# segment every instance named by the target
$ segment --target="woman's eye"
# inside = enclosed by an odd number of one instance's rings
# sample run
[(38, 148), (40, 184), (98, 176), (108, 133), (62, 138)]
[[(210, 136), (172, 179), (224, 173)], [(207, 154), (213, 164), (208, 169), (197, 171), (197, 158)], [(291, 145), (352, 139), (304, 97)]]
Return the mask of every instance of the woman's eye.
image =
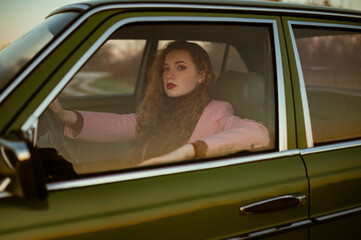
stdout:
[(180, 70), (185, 70), (187, 68), (184, 66), (178, 66), (177, 69)]
[(169, 69), (170, 68), (164, 67), (163, 68), (163, 72), (167, 72)]

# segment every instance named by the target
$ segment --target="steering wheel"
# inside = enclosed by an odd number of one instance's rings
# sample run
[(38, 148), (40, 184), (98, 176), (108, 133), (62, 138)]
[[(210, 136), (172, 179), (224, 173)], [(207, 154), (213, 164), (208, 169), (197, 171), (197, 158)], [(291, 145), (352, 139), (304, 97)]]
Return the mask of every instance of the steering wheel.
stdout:
[(47, 121), (49, 128), (47, 143), (52, 147), (56, 149), (59, 155), (62, 155), (64, 159), (73, 164), (74, 170), (75, 168), (78, 174), (78, 167), (85, 166), (86, 165), (92, 172), (96, 172), (92, 166), (98, 166), (100, 158), (102, 163), (104, 163), (101, 171), (119, 169), (128, 167), (129, 163), (121, 160), (129, 150), (129, 143), (103, 143), (89, 142), (82, 140), (70, 139), (64, 135), (64, 125), (58, 121), (51, 110), (47, 109), (43, 114), (44, 120)]
[(46, 120), (48, 124), (50, 133), (49, 133), (48, 137), (48, 141), (50, 145), (54, 147), (58, 152), (59, 154), (63, 155), (67, 159), (71, 159), (75, 156), (75, 152), (74, 145), (71, 139), (67, 138), (64, 134), (64, 124), (60, 123), (56, 118), (51, 110), (47, 109), (46, 109), (43, 115)]

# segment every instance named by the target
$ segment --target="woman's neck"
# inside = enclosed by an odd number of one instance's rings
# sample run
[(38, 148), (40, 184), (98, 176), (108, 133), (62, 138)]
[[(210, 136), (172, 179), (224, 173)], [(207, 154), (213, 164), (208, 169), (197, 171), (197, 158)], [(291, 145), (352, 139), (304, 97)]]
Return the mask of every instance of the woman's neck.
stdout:
[(177, 97), (174, 97), (172, 98), (174, 106), (177, 108), (180, 108), (184, 106), (184, 105), (187, 101), (187, 99), (188, 99), (192, 96), (194, 92), (190, 92), (192, 93), (189, 93), (185, 95)]

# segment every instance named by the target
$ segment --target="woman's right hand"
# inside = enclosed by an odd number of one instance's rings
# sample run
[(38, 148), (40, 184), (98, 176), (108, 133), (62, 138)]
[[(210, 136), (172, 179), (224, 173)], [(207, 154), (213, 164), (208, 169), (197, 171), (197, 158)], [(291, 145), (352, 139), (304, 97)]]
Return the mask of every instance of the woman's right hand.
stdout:
[(58, 120), (66, 125), (71, 125), (75, 124), (77, 120), (77, 116), (76, 113), (64, 109), (58, 99), (56, 99), (49, 105), (49, 109), (53, 112), (55, 116)]

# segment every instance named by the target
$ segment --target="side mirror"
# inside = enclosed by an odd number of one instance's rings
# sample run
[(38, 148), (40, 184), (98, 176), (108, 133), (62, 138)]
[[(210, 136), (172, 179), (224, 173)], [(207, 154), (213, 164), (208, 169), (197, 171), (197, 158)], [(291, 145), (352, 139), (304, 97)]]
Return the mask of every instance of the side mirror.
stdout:
[(21, 197), (19, 198), (43, 201), (47, 197), (45, 185), (45, 174), (40, 159), (31, 143), (18, 137), (14, 137), (14, 139), (10, 139), (0, 138), (0, 148), (1, 152), (0, 159), (0, 192), (7, 192), (14, 196)]

